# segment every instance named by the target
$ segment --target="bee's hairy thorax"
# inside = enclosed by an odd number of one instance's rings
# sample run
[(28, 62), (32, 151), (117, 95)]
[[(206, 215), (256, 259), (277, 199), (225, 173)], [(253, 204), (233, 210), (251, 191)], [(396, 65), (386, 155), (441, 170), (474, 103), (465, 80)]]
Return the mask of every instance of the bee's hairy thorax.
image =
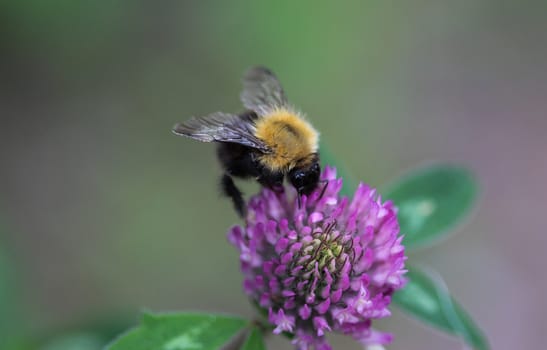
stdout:
[(261, 118), (256, 121), (256, 136), (267, 144), (274, 152), (261, 155), (261, 162), (267, 167), (274, 171), (286, 172), (293, 168), (302, 162), (307, 162), (317, 151), (318, 145), (318, 133), (314, 128), (297, 113), (285, 108), (274, 110), (269, 114)]

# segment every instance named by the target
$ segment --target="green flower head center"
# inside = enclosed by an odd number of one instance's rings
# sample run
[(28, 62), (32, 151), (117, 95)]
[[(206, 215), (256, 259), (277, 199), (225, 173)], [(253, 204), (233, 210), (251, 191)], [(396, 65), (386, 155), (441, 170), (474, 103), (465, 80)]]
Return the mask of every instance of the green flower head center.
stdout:
[(332, 273), (342, 266), (344, 262), (346, 254), (343, 254), (347, 247), (345, 243), (341, 241), (342, 235), (335, 235), (328, 230), (325, 232), (318, 232), (314, 234), (314, 238), (309, 243), (303, 250), (304, 255), (308, 255), (309, 259), (305, 267), (305, 271), (310, 271), (314, 269), (317, 261), (319, 271), (323, 271), (325, 267)]

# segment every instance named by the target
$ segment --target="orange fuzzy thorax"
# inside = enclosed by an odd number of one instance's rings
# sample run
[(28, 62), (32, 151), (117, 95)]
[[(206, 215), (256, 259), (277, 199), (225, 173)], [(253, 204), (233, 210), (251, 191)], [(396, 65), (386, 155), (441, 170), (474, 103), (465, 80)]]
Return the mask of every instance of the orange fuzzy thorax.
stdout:
[(270, 154), (265, 154), (261, 156), (262, 163), (273, 171), (280, 171), (287, 172), (298, 164), (306, 163), (312, 154), (317, 152), (318, 144), (318, 133), (314, 128), (297, 113), (285, 108), (281, 108), (275, 110), (256, 121), (256, 136), (263, 141), (274, 151)]

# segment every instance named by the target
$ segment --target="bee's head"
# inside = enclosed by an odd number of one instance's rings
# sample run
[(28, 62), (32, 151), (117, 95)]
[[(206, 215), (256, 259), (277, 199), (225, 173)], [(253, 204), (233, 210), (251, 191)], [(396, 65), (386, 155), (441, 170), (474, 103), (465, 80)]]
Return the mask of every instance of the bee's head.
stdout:
[(296, 167), (291, 170), (288, 175), (290, 181), (297, 191), (299, 195), (309, 195), (317, 186), (319, 181), (320, 175), (320, 166), (318, 162), (319, 161), (315, 161), (309, 165), (305, 167)]

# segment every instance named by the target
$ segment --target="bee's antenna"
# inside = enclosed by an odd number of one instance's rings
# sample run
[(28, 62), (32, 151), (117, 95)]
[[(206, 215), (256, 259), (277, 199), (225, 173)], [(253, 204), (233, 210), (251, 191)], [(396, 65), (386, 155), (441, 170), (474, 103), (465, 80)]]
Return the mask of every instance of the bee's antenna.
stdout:
[(301, 207), (301, 196), (299, 192), (297, 195), (297, 201), (298, 209), (302, 208)]
[(328, 187), (329, 181), (327, 180), (322, 180), (318, 182), (324, 183), (324, 185), (320, 195), (317, 200), (317, 201), (321, 200), (321, 199), (323, 196), (325, 192), (327, 187)]

